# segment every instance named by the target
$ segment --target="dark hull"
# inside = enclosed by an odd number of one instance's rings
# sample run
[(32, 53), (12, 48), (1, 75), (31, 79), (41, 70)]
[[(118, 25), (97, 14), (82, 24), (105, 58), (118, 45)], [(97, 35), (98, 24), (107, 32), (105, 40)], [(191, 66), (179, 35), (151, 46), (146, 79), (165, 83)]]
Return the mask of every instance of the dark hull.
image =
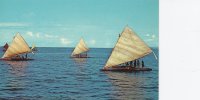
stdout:
[(92, 58), (90, 57), (70, 57), (73, 58)]
[(114, 68), (102, 69), (100, 70), (103, 71), (112, 71), (125, 72), (132, 72), (145, 71), (152, 71), (152, 69), (150, 68), (140, 68), (126, 67), (112, 67)]
[(17, 58), (0, 58), (0, 60), (9, 61), (26, 61), (33, 60), (35, 59), (25, 58), (27, 59)]

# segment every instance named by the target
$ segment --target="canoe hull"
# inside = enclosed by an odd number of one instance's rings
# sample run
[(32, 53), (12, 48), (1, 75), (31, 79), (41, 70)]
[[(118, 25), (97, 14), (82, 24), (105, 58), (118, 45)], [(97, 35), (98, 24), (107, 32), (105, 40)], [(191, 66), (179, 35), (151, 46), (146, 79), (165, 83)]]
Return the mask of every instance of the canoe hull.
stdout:
[(90, 57), (70, 57), (73, 58), (92, 58)]
[(152, 69), (150, 68), (140, 68), (126, 67), (112, 67), (114, 68), (101, 69), (101, 71), (112, 71), (125, 72), (133, 72), (146, 71), (152, 71)]
[(20, 58), (15, 59), (13, 58), (0, 58), (0, 60), (9, 61), (28, 61), (33, 60), (35, 59), (28, 58), (24, 59)]

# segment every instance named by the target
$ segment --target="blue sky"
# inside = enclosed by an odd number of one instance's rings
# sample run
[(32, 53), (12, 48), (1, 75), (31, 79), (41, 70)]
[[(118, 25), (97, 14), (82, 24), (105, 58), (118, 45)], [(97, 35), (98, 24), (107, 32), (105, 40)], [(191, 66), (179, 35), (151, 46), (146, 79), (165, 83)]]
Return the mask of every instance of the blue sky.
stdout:
[(115, 44), (118, 38), (118, 34), (122, 32), (123, 28), (127, 25), (133, 29), (149, 46), (154, 47), (158, 47), (158, 0), (0, 0), (0, 45), (4, 45), (6, 42), (10, 43), (14, 35), (18, 32), (23, 36), (30, 46), (34, 43), (37, 47), (74, 47), (77, 43), (82, 36), (89, 47), (99, 47), (112, 48)]

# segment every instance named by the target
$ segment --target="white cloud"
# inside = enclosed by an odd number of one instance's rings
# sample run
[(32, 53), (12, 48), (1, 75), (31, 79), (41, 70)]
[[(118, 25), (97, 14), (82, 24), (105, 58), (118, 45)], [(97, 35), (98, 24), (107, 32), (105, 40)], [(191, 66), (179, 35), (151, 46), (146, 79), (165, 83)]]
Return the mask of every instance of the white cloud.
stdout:
[(96, 40), (90, 40), (90, 42), (89, 43), (93, 45), (96, 43)]
[(152, 37), (153, 40), (156, 36), (154, 34), (150, 37)]
[(147, 34), (144, 36), (149, 37), (153, 39), (156, 38), (156, 35), (153, 34), (149, 35), (151, 34)]
[(145, 36), (148, 38), (144, 41), (151, 42), (156, 40), (156, 35), (154, 34), (146, 34)]
[(45, 38), (59, 38), (59, 36), (55, 35), (45, 34), (45, 36), (44, 34)]
[(38, 38), (40, 38), (40, 33), (36, 33), (35, 36)]
[(73, 42), (71, 42), (71, 41), (65, 38), (60, 38), (61, 43), (65, 45), (67, 45)]
[(23, 23), (15, 22), (0, 22), (0, 27), (17, 27), (30, 26), (26, 23)]
[[(42, 39), (46, 39), (44, 38), (49, 39), (56, 39), (56, 41), (60, 41), (60, 43), (64, 45), (68, 45), (72, 43), (73, 42), (68, 39), (57, 35), (44, 34), (38, 33), (40, 32), (34, 33), (30, 31), (29, 30), (26, 34), (30, 37), (33, 38), (34, 37)], [(96, 42), (97, 41), (92, 41), (90, 42), (94, 44)]]
[(47, 38), (53, 38), (54, 36), (53, 35), (45, 34), (44, 36)]
[(41, 38), (40, 37), (40, 33), (34, 33), (30, 31), (29, 30), (26, 34), (31, 37)]
[(28, 35), (32, 37), (33, 37), (33, 33), (29, 31), (30, 32), (25, 33)]
[(148, 37), (151, 35), (149, 34), (144, 35)]

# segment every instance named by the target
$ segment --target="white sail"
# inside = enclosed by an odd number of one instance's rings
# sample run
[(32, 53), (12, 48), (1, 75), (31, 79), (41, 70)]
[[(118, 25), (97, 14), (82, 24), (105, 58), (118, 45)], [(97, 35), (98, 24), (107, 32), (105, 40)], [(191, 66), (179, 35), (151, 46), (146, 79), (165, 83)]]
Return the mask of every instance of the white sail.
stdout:
[(35, 44), (32, 44), (32, 46), (31, 50), (34, 50), (36, 48)]
[(135, 60), (145, 56), (146, 55), (152, 52), (152, 51), (143, 40), (138, 37), (137, 34), (128, 27), (125, 27), (125, 28), (118, 40), (105, 66), (105, 68), (111, 67), (114, 66), (127, 62)]
[(12, 42), (6, 51), (2, 58), (9, 58), (14, 56), (18, 54), (21, 54), (31, 52), (31, 50), (26, 42), (23, 38), (19, 33), (17, 33), (14, 38)]
[(76, 46), (73, 52), (72, 51), (72, 56), (75, 55), (80, 54), (89, 50), (89, 49), (82, 38), (81, 38), (79, 42)]

